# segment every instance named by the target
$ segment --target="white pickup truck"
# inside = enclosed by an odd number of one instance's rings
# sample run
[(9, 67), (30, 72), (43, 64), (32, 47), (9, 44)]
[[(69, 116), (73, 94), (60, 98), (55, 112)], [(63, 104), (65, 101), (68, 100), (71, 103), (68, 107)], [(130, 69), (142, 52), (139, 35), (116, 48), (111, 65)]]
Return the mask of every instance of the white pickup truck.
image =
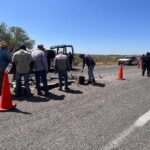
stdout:
[(136, 56), (125, 56), (124, 58), (118, 59), (118, 65), (122, 64), (125, 65), (137, 65), (138, 61)]

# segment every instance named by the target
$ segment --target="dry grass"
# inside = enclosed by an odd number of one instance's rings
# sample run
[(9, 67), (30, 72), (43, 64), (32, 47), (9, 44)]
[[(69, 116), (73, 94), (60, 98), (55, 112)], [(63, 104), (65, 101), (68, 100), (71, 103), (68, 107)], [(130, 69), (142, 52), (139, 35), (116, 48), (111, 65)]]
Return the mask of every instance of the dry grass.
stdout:
[[(109, 65), (116, 64), (118, 59), (123, 57), (120, 55), (91, 55), (94, 60), (95, 60), (97, 66), (98, 65)], [(77, 66), (78, 66), (82, 64), (82, 63), (81, 59), (80, 59), (78, 54), (75, 54), (74, 64), (72, 65)]]

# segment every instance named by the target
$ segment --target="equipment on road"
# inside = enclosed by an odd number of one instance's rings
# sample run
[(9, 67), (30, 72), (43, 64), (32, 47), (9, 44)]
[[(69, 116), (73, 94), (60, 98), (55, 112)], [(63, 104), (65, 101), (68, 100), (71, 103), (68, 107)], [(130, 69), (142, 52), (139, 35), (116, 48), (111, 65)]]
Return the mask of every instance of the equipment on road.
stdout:
[(4, 76), (2, 90), (2, 94), (0, 98), (0, 111), (6, 111), (14, 108), (15, 106), (16, 108), (16, 103), (12, 102), (12, 98), (10, 90), (9, 82), (8, 73), (5, 73)]
[(85, 83), (85, 77), (83, 76), (79, 76), (78, 83), (82, 85), (86, 84)]
[(118, 73), (118, 78), (116, 79), (120, 80), (123, 80), (123, 65), (121, 63)]

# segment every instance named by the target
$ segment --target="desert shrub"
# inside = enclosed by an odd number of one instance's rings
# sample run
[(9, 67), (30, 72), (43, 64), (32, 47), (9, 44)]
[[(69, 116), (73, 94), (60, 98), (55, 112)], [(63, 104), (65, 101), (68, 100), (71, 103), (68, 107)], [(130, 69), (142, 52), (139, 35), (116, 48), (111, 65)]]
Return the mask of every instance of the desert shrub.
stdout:
[[(116, 64), (118, 59), (123, 57), (120, 55), (91, 55), (95, 61), (97, 65), (105, 65), (103, 64), (107, 65)], [(82, 60), (79, 58), (79, 54), (75, 54), (74, 57), (74, 63), (73, 64), (74, 66), (78, 66), (82, 64)]]

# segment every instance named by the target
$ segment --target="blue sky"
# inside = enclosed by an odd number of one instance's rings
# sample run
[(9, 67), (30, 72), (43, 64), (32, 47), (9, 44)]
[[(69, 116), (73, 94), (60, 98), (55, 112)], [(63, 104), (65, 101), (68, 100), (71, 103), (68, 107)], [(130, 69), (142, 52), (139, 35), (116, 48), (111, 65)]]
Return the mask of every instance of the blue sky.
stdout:
[(60, 44), (71, 44), (75, 47), (75, 52), (79, 53), (94, 54), (140, 54), (145, 53), (150, 50), (150, 0), (0, 0), (1, 5), (0, 22), (5, 22), (9, 26), (18, 26), (22, 28), (27, 32), (30, 37), (36, 41), (36, 44), (44, 44), (46, 48), (48, 48), (53, 45)]

